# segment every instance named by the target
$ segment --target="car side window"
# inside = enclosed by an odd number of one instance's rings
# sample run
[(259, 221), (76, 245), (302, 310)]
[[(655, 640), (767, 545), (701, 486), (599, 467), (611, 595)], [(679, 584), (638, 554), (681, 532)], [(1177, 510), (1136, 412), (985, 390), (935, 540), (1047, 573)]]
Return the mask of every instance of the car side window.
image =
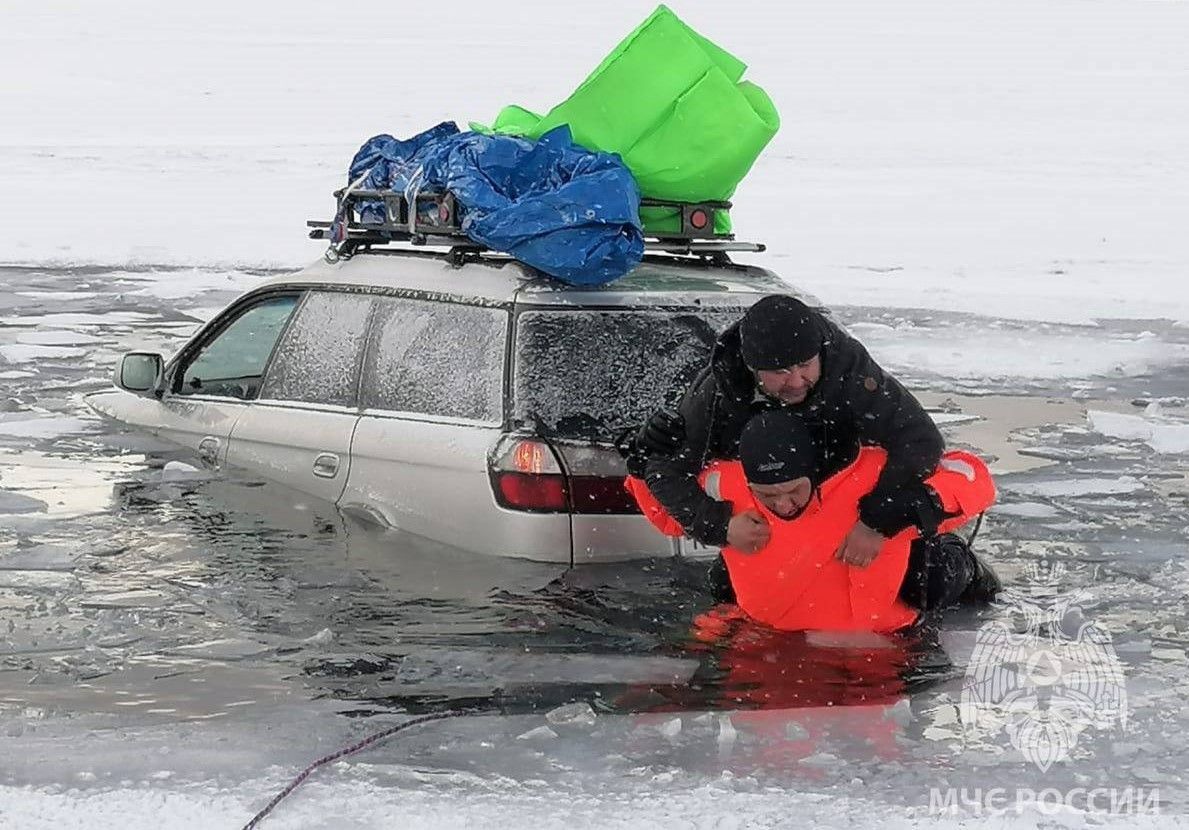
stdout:
[(451, 417), (495, 423), (502, 421), (503, 372), (509, 312), (496, 308), (405, 298), (385, 297), (377, 299), (378, 307), (364, 364), (361, 405), (368, 408)]
[(356, 403), (360, 369), (366, 339), (368, 320), (375, 299), (368, 295), (339, 292), (317, 291), (308, 294), (282, 337), (269, 368), (261, 393), (261, 398), (336, 405), (354, 407)]
[(296, 305), (300, 294), (269, 297), (253, 305), (240, 313), (211, 339), (204, 344), (184, 368), (180, 381), (174, 389), (177, 394), (196, 394), (231, 397), (245, 400), (254, 398), (259, 390), (262, 377), (273, 349)]

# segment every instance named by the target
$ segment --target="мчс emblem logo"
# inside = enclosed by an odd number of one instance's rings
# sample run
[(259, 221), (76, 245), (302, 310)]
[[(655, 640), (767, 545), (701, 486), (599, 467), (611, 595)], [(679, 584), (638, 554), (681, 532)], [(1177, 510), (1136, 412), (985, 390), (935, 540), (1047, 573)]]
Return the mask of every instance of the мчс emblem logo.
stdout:
[(1072, 597), (1041, 598), (1011, 593), (1003, 597), (1026, 621), (1022, 633), (999, 618), (980, 627), (962, 689), (960, 715), (967, 732), (988, 735), (1004, 728), (1012, 745), (1045, 773), (1056, 761), (1067, 759), (1086, 729), (1108, 729), (1117, 723), (1126, 726), (1127, 698), (1122, 665), (1115, 651), (1110, 632), (1099, 624), (1086, 621)]

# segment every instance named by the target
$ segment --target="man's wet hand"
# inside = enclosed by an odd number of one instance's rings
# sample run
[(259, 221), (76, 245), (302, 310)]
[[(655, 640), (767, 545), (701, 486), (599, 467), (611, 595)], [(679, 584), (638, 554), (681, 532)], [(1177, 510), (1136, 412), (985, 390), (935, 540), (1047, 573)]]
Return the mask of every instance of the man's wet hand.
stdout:
[(744, 553), (755, 553), (767, 545), (770, 535), (770, 529), (764, 518), (756, 511), (748, 510), (732, 517), (728, 525), (727, 542), (729, 547)]
[(875, 559), (886, 540), (884, 536), (860, 522), (856, 522), (836, 553), (835, 558), (847, 564), (862, 568), (867, 567)]

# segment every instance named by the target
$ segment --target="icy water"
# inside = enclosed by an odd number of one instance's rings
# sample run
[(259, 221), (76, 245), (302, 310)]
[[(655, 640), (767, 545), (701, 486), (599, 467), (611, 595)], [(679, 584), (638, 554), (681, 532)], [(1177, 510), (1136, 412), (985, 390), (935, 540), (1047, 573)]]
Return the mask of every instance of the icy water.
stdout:
[[(0, 784), (171, 792), (231, 788), (235, 802), (219, 820), (240, 825), (307, 762), (415, 713), (458, 710), (460, 718), (423, 726), (321, 774), (309, 787), (363, 787), (453, 799), (461, 813), (419, 801), (429, 826), (467, 825), (488, 797), (508, 816), (510, 803), (591, 802), (706, 789), (721, 795), (807, 793), (926, 810), (932, 787), (1138, 788), (1155, 793), (1165, 816), (1185, 813), (1189, 678), (1185, 517), (1189, 501), (1187, 454), (1167, 445), (1184, 440), (1189, 330), (1168, 325), (1047, 326), (903, 311), (839, 309), (840, 316), (937, 411), (950, 439), (996, 459), (1002, 498), (980, 532), (978, 548), (993, 560), (1013, 594), (994, 608), (953, 612), (937, 635), (905, 640), (784, 635), (694, 621), (712, 606), (695, 564), (655, 560), (573, 570), (515, 560), (476, 560), (412, 538), (383, 534), (274, 484), (230, 475), (210, 479), (178, 465), (186, 454), (92, 415), (80, 397), (105, 386), (117, 355), (134, 348), (170, 352), (196, 325), (261, 276), (254, 273), (11, 269), (0, 269), (0, 683)], [(988, 623), (1028, 631), (1027, 610), (1057, 603), (1068, 620), (1106, 630), (1126, 682), (1127, 722), (1102, 722), (1080, 733), (1069, 757), (1043, 771), (1014, 747), (1006, 728), (972, 734), (958, 711), (974, 651)], [(991, 354), (980, 372), (957, 371), (936, 354), (982, 343)], [(1070, 355), (1067, 368), (1020, 375), (1022, 362), (1040, 351)], [(285, 803), (275, 826), (320, 826), (308, 801), (300, 824), (286, 824)]]

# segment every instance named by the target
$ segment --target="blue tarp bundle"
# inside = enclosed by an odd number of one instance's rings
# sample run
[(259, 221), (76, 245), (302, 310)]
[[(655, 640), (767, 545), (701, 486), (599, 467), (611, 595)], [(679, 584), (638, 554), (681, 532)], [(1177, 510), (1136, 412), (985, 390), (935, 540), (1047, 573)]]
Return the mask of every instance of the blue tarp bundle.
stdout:
[[(470, 238), (494, 250), (502, 251), (544, 272), (572, 284), (593, 285), (609, 282), (629, 272), (643, 257), (643, 239), (639, 215), (639, 194), (634, 178), (616, 154), (590, 152), (572, 143), (568, 126), (558, 127), (536, 140), (459, 131), (454, 122), (445, 122), (404, 142), (384, 134), (368, 140), (357, 153), (350, 167), (349, 184), (362, 180), (361, 189), (402, 191), (412, 204), (416, 192), (452, 192), (461, 208), (461, 227)], [(359, 211), (363, 222), (383, 222), (383, 204), (376, 203)]]

